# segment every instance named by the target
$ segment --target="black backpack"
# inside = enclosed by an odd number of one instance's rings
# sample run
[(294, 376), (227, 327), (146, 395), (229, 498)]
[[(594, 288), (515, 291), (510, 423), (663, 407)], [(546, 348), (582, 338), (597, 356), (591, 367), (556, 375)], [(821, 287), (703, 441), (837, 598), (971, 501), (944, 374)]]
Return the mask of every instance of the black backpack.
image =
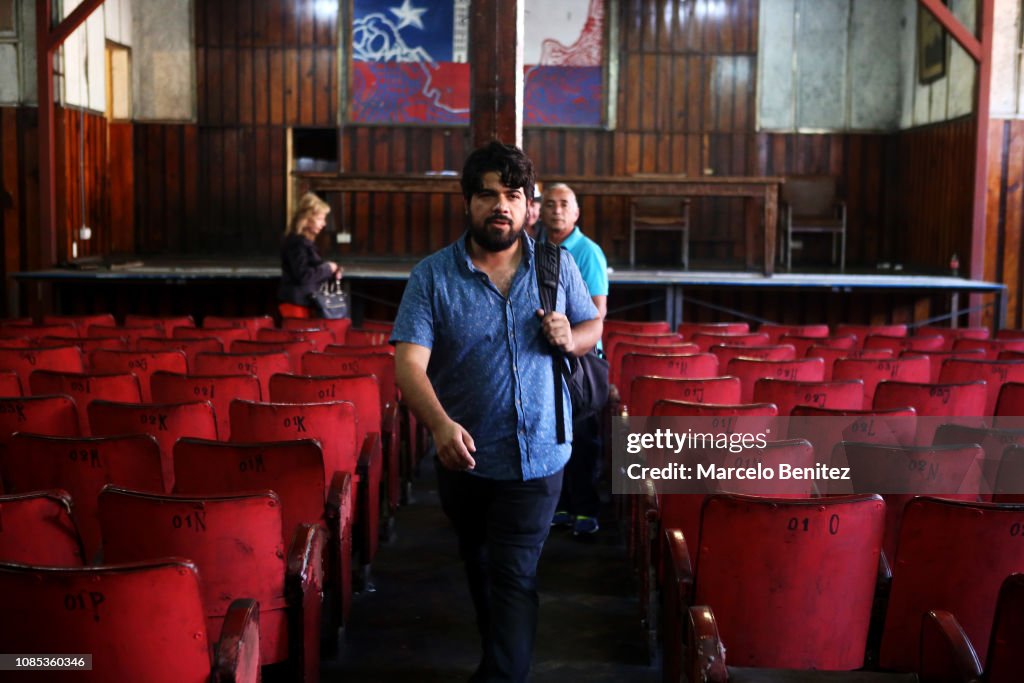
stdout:
[[(558, 378), (564, 375), (568, 383), (574, 422), (590, 416), (602, 410), (609, 397), (608, 362), (598, 354), (595, 349), (580, 357), (571, 356), (567, 357), (558, 348), (552, 348), (552, 364), (555, 377), (555, 401), (558, 444), (566, 442), (563, 412), (563, 396)], [(534, 254), (541, 306), (545, 313), (556, 310), (557, 290), (560, 274), (561, 248), (548, 242), (536, 242)]]

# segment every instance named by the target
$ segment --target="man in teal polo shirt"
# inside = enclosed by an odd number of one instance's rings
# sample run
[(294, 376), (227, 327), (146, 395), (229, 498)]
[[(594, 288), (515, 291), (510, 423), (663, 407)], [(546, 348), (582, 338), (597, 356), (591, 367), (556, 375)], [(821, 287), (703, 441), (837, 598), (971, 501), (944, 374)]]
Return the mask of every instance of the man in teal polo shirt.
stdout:
[[(607, 313), (607, 299), (609, 288), (606, 257), (600, 246), (585, 235), (576, 224), (579, 217), (579, 207), (573, 190), (565, 183), (553, 183), (544, 189), (541, 208), (542, 238), (564, 248), (574, 259), (602, 320)], [(561, 495), (552, 524), (558, 526), (572, 526), (575, 535), (597, 533), (599, 526), (597, 518), (600, 504), (596, 483), (600, 472), (601, 432), (599, 415), (591, 415), (574, 421), (572, 456), (566, 468)]]

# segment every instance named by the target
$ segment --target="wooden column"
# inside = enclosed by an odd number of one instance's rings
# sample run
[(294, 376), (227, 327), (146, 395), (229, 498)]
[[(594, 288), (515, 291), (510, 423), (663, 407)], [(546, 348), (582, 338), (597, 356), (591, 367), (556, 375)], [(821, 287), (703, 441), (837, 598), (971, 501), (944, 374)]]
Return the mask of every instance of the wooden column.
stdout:
[[(977, 37), (971, 34), (940, 0), (918, 0), (966, 51), (978, 65), (978, 73), (975, 110), (976, 114), (976, 137), (971, 248), (968, 273), (970, 279), (983, 280), (985, 260), (988, 148), (993, 31), (994, 9), (994, 0), (977, 0)], [(982, 312), (976, 310), (970, 314), (970, 325), (980, 325), (983, 317)], [(981, 296), (975, 294), (970, 297), (970, 308), (977, 309), (981, 304)]]
[(470, 108), (472, 144), (475, 148), (494, 140), (522, 147), (523, 83), (523, 45), (525, 0), (472, 0), (470, 7), (469, 30), (471, 77), (471, 103)]
[(40, 213), (40, 245), (38, 257), (40, 267), (50, 267), (57, 263), (57, 254), (55, 176), (56, 171), (53, 72), (53, 59), (57, 51), (70, 34), (88, 18), (94, 10), (103, 4), (103, 0), (84, 0), (69, 16), (54, 27), (50, 0), (36, 0), (37, 75), (38, 95), (38, 134)]

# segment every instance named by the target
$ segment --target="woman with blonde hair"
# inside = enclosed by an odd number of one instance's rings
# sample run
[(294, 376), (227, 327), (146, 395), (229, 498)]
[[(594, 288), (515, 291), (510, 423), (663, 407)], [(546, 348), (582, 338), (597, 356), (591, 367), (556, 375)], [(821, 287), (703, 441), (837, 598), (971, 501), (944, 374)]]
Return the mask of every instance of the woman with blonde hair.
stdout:
[(316, 313), (311, 306), (312, 295), (325, 282), (331, 279), (341, 279), (343, 269), (332, 261), (324, 261), (316, 249), (315, 240), (324, 227), (331, 207), (311, 191), (301, 197), (286, 230), (281, 246), (282, 277), (278, 292), (279, 310), (283, 317), (310, 318)]

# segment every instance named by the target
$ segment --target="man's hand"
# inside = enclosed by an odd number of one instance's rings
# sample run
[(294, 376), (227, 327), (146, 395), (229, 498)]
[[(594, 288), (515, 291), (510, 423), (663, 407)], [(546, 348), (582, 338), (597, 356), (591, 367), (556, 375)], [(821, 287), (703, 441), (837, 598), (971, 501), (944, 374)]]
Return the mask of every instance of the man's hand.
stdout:
[(475, 445), (470, 433), (457, 423), (450, 419), (433, 432), (433, 436), (438, 458), (443, 466), (454, 471), (470, 470), (475, 468), (475, 460), (471, 455), (475, 450)]
[(565, 353), (570, 354), (575, 350), (575, 344), (571, 324), (565, 315), (556, 311), (545, 314), (542, 309), (537, 309), (536, 313), (542, 320), (542, 330), (549, 343)]

